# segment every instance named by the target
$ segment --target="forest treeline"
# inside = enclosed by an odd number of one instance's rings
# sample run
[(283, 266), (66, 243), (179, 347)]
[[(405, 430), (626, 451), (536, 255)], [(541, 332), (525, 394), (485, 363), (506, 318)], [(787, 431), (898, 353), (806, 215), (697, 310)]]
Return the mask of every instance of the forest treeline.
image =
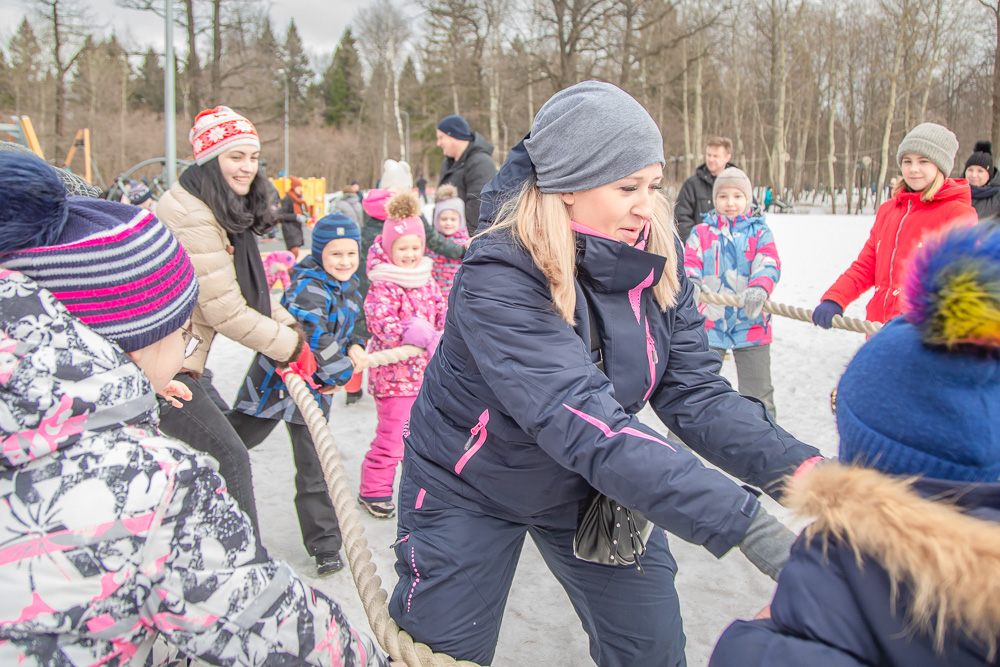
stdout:
[[(498, 162), (526, 131), (537, 108), (557, 89), (593, 77), (620, 85), (644, 104), (663, 131), (669, 181), (682, 181), (700, 163), (706, 137), (719, 133), (734, 139), (734, 159), (758, 183), (793, 198), (806, 189), (835, 185), (856, 201), (859, 188), (887, 182), (895, 168), (895, 146), (910, 127), (925, 120), (943, 123), (960, 136), (960, 166), (978, 138), (991, 138), (1000, 147), (1000, 84), (997, 49), (1000, 0), (444, 0), (413, 0), (406, 5), (374, 0), (355, 15), (333, 54), (312, 57), (295, 24), (276, 26), (260, 0), (176, 0), (175, 14), (178, 153), (190, 154), (185, 132), (201, 108), (226, 103), (257, 124), (273, 176), (282, 166), (284, 99), (288, 89), (292, 173), (326, 177), (332, 190), (353, 179), (372, 185), (383, 159), (410, 156), (415, 172), (436, 173), (442, 157), (435, 145), (435, 123), (446, 114), (459, 113), (494, 146)], [(123, 44), (115, 34), (101, 34), (82, 0), (29, 0), (29, 9), (0, 52), (0, 113), (31, 116), (48, 159), (64, 157), (77, 128), (90, 128), (96, 162), (106, 181), (141, 160), (163, 154), (163, 55), (144, 44)], [(124, 11), (157, 11), (162, 2), (118, 0)]]

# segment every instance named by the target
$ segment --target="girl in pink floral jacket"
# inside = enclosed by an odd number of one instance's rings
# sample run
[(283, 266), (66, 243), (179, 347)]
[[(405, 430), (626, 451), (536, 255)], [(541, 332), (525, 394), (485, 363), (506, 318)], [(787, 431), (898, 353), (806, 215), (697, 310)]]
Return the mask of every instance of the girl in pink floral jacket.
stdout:
[(403, 429), (423, 380), (424, 371), (442, 333), (445, 321), (446, 303), (431, 273), (432, 262), (424, 254), (425, 236), (417, 199), (411, 193), (401, 193), (390, 199), (386, 206), (388, 214), (382, 233), (371, 246), (367, 260), (367, 273), (371, 283), (364, 305), (370, 337), (368, 351), (373, 352), (408, 344), (426, 348), (424, 353), (397, 363), (369, 369), (369, 391), (375, 400), (378, 417), (375, 437), (362, 465), (359, 501), (376, 518), (391, 518), (396, 511), (391, 497), (395, 470), (403, 454)]

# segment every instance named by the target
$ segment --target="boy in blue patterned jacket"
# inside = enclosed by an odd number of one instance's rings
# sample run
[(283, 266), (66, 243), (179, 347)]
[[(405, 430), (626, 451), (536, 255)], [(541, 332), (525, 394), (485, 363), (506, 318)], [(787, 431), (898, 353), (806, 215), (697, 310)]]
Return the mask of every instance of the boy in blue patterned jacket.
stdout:
[(761, 310), (780, 277), (780, 261), (772, 234), (761, 213), (753, 210), (750, 180), (742, 170), (731, 166), (717, 176), (713, 189), (714, 210), (704, 215), (704, 221), (693, 228), (686, 242), (684, 262), (686, 274), (698, 291), (738, 296), (739, 307), (700, 303), (697, 308), (705, 316), (709, 345), (723, 358), (726, 350), (733, 349), (737, 369), (739, 390), (741, 394), (759, 399), (774, 419), (776, 415), (770, 371), (770, 345), (772, 337), (770, 315)]
[[(342, 214), (334, 213), (319, 220), (312, 232), (312, 253), (293, 268), (290, 287), (284, 293), (282, 304), (300, 323), (318, 364), (314, 377), (320, 388), (312, 390), (326, 414), (330, 410), (333, 394), (349, 381), (353, 373), (362, 371), (368, 364), (363, 341), (353, 330), (363, 302), (356, 273), (359, 264), (360, 230), (356, 223)], [(242, 385), (233, 410), (228, 413), (228, 419), (249, 449), (261, 443), (280, 421), (285, 422), (291, 439), (296, 470), (296, 508), (305, 548), (316, 559), (318, 575), (325, 576), (342, 568), (339, 552), (342, 542), (339, 527), (312, 438), (301, 414), (288, 392), (271, 359), (257, 353)]]

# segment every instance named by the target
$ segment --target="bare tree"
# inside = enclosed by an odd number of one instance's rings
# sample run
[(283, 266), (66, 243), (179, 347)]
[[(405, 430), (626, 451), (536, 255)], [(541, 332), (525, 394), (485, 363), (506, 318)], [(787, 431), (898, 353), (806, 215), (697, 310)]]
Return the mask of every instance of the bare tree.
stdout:
[(388, 105), (391, 99), (393, 113), (400, 144), (399, 154), (402, 160), (406, 155), (404, 135), (399, 105), (399, 75), (405, 59), (407, 43), (411, 34), (409, 24), (405, 16), (392, 4), (391, 0), (375, 0), (371, 5), (359, 11), (357, 18), (358, 39), (362, 54), (372, 70), (380, 67), (384, 69), (386, 76), (383, 100), (383, 159), (389, 158), (388, 139)]
[(980, 4), (990, 11), (992, 21), (995, 27), (995, 39), (993, 59), (992, 104), (991, 123), (991, 138), (994, 146), (1000, 146), (1000, 0), (979, 0)]
[(36, 11), (46, 27), (47, 37), (51, 40), (56, 89), (54, 115), (55, 152), (59, 154), (64, 130), (63, 126), (66, 108), (67, 75), (84, 48), (84, 41), (88, 33), (93, 30), (93, 22), (86, 7), (77, 0), (34, 0)]

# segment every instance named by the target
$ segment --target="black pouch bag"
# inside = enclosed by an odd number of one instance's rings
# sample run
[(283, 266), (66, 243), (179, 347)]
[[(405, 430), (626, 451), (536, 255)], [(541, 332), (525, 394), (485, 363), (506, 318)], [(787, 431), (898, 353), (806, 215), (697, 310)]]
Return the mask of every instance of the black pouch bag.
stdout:
[(574, 555), (578, 558), (586, 561), (609, 565), (634, 566), (642, 573), (641, 558), (645, 553), (646, 545), (654, 525), (639, 513), (623, 506), (612, 498), (595, 491), (579, 521), (574, 540)]

